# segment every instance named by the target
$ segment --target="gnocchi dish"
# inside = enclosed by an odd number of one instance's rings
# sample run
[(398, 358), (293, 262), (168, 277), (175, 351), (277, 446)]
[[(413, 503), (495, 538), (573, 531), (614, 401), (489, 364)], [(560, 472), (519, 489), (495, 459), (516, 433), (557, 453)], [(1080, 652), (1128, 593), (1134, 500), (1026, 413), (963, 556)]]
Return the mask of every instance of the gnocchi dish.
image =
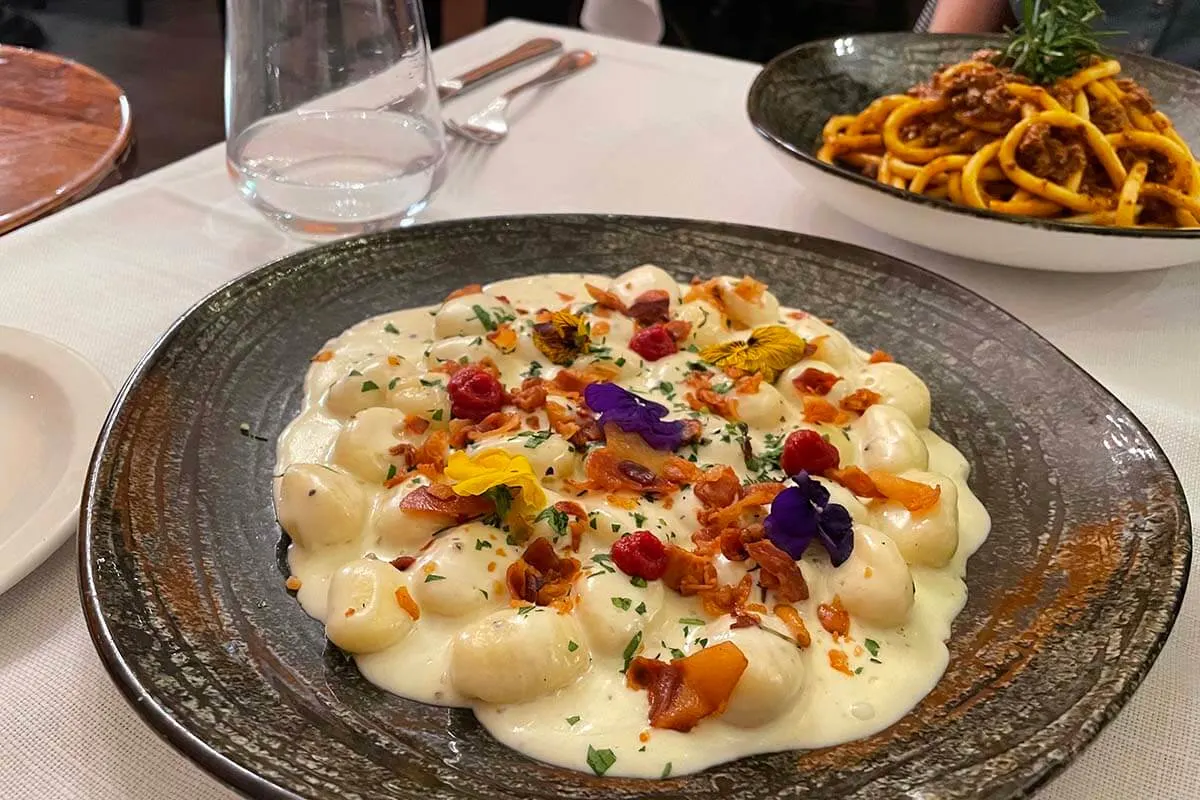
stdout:
[(931, 396), (923, 381), (884, 352), (862, 350), (824, 320), (781, 306), (768, 287), (750, 277), (723, 276), (681, 284), (657, 266), (644, 264), (616, 277), (560, 273), (463, 287), (436, 307), (396, 311), (360, 322), (312, 356), (302, 410), (279, 438), (274, 492), (278, 520), (290, 539), (288, 587), (368, 680), (387, 691), (434, 705), (468, 707), (498, 740), (533, 758), (600, 775), (658, 778), (696, 771), (750, 754), (828, 746), (873, 734), (897, 721), (931, 690), (946, 669), (951, 622), (966, 603), (965, 562), (989, 533), (989, 516), (968, 487), (969, 466), (959, 452), (929, 429)]

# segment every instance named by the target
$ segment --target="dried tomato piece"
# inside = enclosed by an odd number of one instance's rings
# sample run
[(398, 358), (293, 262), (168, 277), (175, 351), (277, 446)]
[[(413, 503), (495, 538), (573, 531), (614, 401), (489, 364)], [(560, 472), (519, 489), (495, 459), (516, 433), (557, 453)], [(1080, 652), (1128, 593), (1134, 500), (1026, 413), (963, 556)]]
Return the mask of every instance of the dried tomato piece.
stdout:
[(651, 289), (640, 294), (628, 308), (625, 313), (640, 324), (648, 326), (656, 323), (668, 321), (670, 297), (666, 290), (656, 289)]
[(630, 341), (629, 348), (648, 361), (656, 361), (664, 357), (678, 352), (678, 344), (665, 325), (660, 323), (645, 328), (635, 334)]
[(665, 545), (649, 531), (642, 530), (620, 538), (612, 546), (611, 551), (613, 563), (623, 572), (633, 577), (638, 577), (648, 580), (657, 580), (665, 574), (668, 564), (668, 552)]
[(490, 414), (497, 412), (504, 406), (508, 398), (503, 386), (495, 375), (483, 368), (472, 364), (456, 371), (448, 381), (447, 389), (451, 402), (451, 415), (457, 418), (481, 421)]
[(789, 476), (798, 475), (802, 470), (814, 475), (819, 475), (830, 469), (836, 469), (841, 461), (839, 451), (816, 431), (805, 429), (791, 432), (785, 441), (780, 461), (780, 465)]

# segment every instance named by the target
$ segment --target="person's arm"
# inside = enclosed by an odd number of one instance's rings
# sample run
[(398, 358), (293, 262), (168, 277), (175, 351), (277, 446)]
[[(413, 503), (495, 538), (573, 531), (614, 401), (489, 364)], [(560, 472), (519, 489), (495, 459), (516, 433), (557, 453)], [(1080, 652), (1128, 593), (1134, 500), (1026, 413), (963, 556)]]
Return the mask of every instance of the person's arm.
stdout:
[(938, 0), (934, 15), (929, 28), (930, 33), (980, 33), (998, 31), (1001, 27), (1007, 7), (1005, 0)]

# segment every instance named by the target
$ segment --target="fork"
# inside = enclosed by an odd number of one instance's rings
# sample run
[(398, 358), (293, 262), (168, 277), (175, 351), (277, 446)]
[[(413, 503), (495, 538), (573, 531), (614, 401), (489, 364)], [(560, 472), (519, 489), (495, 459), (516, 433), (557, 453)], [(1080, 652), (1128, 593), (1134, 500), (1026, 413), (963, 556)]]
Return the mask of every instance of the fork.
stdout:
[(480, 111), (470, 116), (466, 121), (459, 123), (451, 119), (444, 120), (447, 130), (464, 139), (487, 145), (496, 145), (509, 134), (509, 124), (505, 116), (508, 106), (515, 97), (528, 90), (560, 81), (592, 65), (596, 59), (595, 54), (585, 50), (575, 50), (565, 54), (546, 72), (502, 94)]

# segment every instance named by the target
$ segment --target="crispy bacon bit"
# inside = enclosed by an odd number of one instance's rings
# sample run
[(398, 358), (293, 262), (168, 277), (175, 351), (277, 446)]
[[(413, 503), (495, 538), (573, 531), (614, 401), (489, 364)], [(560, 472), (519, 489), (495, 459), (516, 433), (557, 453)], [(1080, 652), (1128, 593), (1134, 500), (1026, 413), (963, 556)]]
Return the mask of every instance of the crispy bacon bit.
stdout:
[(631, 491), (640, 493), (651, 492), (659, 494), (668, 494), (676, 490), (675, 485), (658, 477), (650, 470), (635, 462), (619, 458), (606, 446), (590, 452), (583, 462), (588, 481), (582, 488), (609, 491)]
[(792, 605), (779, 604), (774, 607), (774, 613), (784, 624), (800, 646), (806, 648), (811, 645), (811, 636), (805, 624), (798, 611)]
[(510, 299), (505, 295), (496, 295), (496, 299), (506, 304), (510, 304)]
[[(640, 498), (636, 496), (612, 494), (608, 494), (605, 498), (606, 502), (613, 506), (632, 511), (636, 509), (640, 504)], [(669, 507), (668, 502), (671, 498), (667, 498), (664, 502), (664, 507)]]
[(681, 343), (685, 341), (691, 333), (692, 325), (690, 322), (683, 320), (670, 320), (663, 325), (667, 331), (677, 343)]
[(854, 674), (849, 665), (848, 657), (845, 652), (839, 649), (832, 649), (828, 651), (828, 660), (831, 668), (848, 676), (853, 676)]
[(391, 566), (400, 571), (405, 571), (416, 561), (415, 557), (406, 555), (402, 555), (397, 557), (389, 562)]
[(685, 380), (686, 384), (695, 390), (685, 394), (684, 399), (693, 410), (710, 412), (732, 421), (737, 421), (737, 399), (716, 392), (712, 389), (711, 382), (712, 374), (707, 372), (692, 372)]
[(877, 470), (873, 470), (868, 474), (875, 486), (884, 497), (901, 503), (908, 510), (913, 513), (927, 512), (937, 506), (940, 500), (941, 488), (936, 485), (932, 486), (919, 482), (905, 479)]
[[(691, 462), (677, 456), (670, 455), (658, 473), (664, 479), (680, 487), (693, 483), (703, 475), (701, 469)], [(667, 497), (664, 501), (664, 507), (671, 508), (672, 499)]]
[(545, 402), (545, 409), (547, 413), (550, 428), (560, 435), (569, 440), (579, 432), (581, 428), (574, 415), (568, 407), (556, 402)]
[(786, 603), (802, 601), (808, 598), (809, 591), (804, 577), (795, 561), (785, 552), (768, 540), (763, 539), (745, 545), (747, 552), (760, 566), (758, 582), (763, 588), (774, 591), (778, 598)]
[(637, 657), (631, 661), (627, 674), (627, 683), (632, 689), (647, 689), (649, 696), (649, 719), (652, 727), (688, 732), (706, 717), (722, 713), (748, 664), (746, 657), (734, 643), (727, 641), (703, 649), (683, 658), (666, 663), (657, 659)]
[(541, 606), (546, 606), (569, 595), (575, 578), (580, 574), (580, 562), (575, 558), (558, 556), (549, 540), (543, 536), (530, 541), (520, 559), (509, 565), (506, 574), (506, 584), (513, 599)]
[(467, 437), (470, 441), (475, 442), (504, 435), (520, 429), (521, 423), (519, 416), (516, 413), (500, 411), (489, 415), (472, 427), (473, 429), (468, 432)]
[(572, 302), (575, 298), (575, 295), (559, 291), (556, 291), (556, 294), (562, 302), (568, 303)]
[(475, 283), (464, 286), (452, 292), (445, 298), (445, 302), (461, 297), (482, 293), (482, 284)]
[(663, 289), (650, 289), (640, 294), (628, 308), (624, 314), (645, 327), (660, 322), (667, 322), (669, 318), (670, 295)]
[(783, 483), (765, 482), (743, 487), (742, 495), (737, 501), (727, 507), (700, 510), (696, 515), (702, 526), (722, 529), (737, 524), (745, 512), (761, 512), (764, 506), (768, 506), (785, 487)]
[(334, 358), (334, 353), (330, 350), (322, 350), (313, 356), (311, 360), (313, 362), (322, 363), (330, 361)]
[(503, 353), (512, 353), (516, 348), (518, 341), (518, 337), (514, 328), (509, 323), (502, 323), (494, 330), (487, 333), (486, 338)]
[(759, 620), (745, 611), (745, 606), (753, 587), (753, 582), (750, 574), (745, 574), (737, 585), (720, 585), (699, 592), (703, 606), (706, 612), (715, 616), (726, 614), (748, 618), (751, 624), (756, 624)]
[(623, 313), (626, 311), (626, 306), (617, 295), (610, 291), (602, 289), (589, 283), (584, 283), (585, 289), (598, 306)]
[(843, 398), (840, 403), (841, 409), (850, 412), (862, 414), (868, 408), (881, 400), (881, 396), (878, 393), (866, 388), (860, 388)]
[(643, 488), (652, 486), (658, 478), (653, 471), (631, 460), (624, 459), (617, 462), (617, 470), (623, 476), (639, 486)]
[(869, 363), (873, 364), (894, 362), (893, 357), (885, 351), (876, 349), (872, 353), (869, 358)]
[(541, 408), (545, 405), (547, 396), (547, 388), (543, 379), (536, 377), (529, 377), (524, 380), (521, 385), (512, 395), (512, 401), (521, 411), (531, 412)]
[(717, 587), (717, 577), (715, 568), (710, 559), (683, 549), (675, 545), (668, 545), (668, 562), (667, 569), (662, 578), (665, 585), (683, 596), (690, 596)]
[(811, 367), (805, 369), (799, 376), (793, 379), (793, 385), (800, 394), (813, 394), (823, 396), (828, 394), (836, 383), (840, 381), (842, 377)]
[(759, 303), (767, 288), (765, 284), (747, 275), (738, 281), (733, 288), (733, 292), (748, 303)]
[(835, 595), (831, 603), (827, 604), (823, 603), (818, 605), (817, 613), (821, 626), (832, 635), (835, 641), (849, 635), (850, 616), (842, 604), (839, 596)]
[[(431, 433), (421, 445), (417, 446), (407, 443), (399, 443), (388, 450), (389, 454), (395, 456), (403, 456), (408, 470), (416, 469), (428, 476), (436, 476), (444, 470), (450, 443), (450, 434), (442, 429)], [(398, 475), (384, 483), (387, 489), (406, 481), (407, 477)]]
[(495, 504), (489, 499), (484, 497), (456, 495), (447, 484), (434, 484), (428, 487), (422, 486), (405, 496), (400, 503), (400, 508), (411, 513), (437, 515), (458, 523), (492, 512)]
[(301, 579), (293, 575), (294, 576), (289, 576), (285, 582), (285, 588), (291, 591), (298, 591), (302, 585)]
[(883, 498), (883, 494), (876, 486), (870, 475), (855, 466), (846, 467), (825, 471), (824, 476), (842, 485), (858, 497), (875, 498)]
[(405, 416), (404, 423), (404, 431), (418, 435), (423, 433), (430, 427), (430, 421), (415, 415), (410, 415)]
[(741, 480), (730, 466), (720, 465), (708, 468), (695, 483), (693, 490), (696, 496), (706, 508), (721, 508), (728, 507), (741, 498), (742, 492)]
[(586, 531), (588, 519), (586, 511), (579, 503), (572, 501), (557, 501), (552, 508), (567, 515), (569, 519), (568, 527), (571, 537), (571, 549), (576, 552), (579, 550), (583, 536)]
[(688, 292), (684, 298), (684, 303), (699, 300), (706, 301), (724, 315), (727, 312), (723, 294), (723, 289), (718, 278), (714, 278), (707, 281), (700, 281), (699, 278), (694, 278)]
[(395, 594), (396, 603), (415, 621), (420, 619), (420, 610), (407, 588), (402, 586), (396, 589)]
[(842, 424), (848, 420), (849, 416), (824, 398), (816, 395), (803, 395), (803, 412), (805, 421), (813, 424), (820, 423)]

